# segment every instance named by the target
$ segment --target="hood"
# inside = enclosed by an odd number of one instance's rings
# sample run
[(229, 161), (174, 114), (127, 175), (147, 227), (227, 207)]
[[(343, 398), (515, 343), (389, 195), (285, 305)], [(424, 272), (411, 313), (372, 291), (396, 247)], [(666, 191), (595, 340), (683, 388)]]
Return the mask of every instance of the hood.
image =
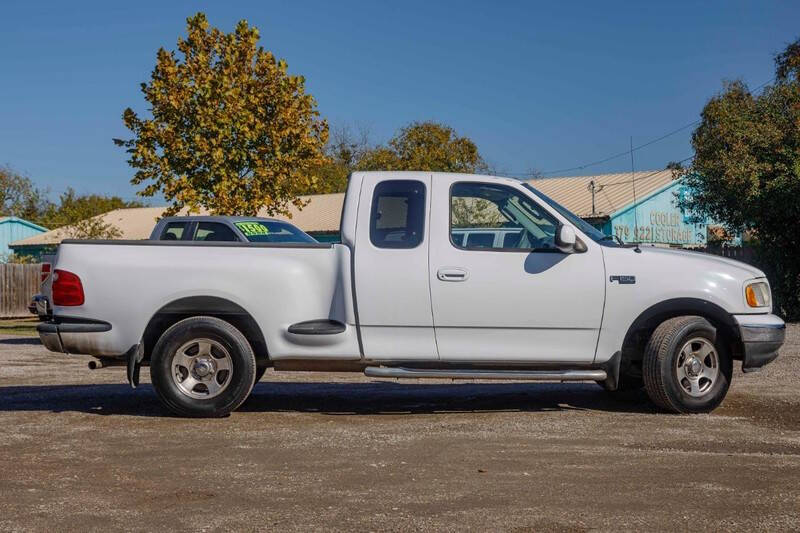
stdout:
[(700, 266), (703, 262), (710, 268), (728, 268), (736, 272), (743, 281), (749, 279), (761, 277), (765, 277), (764, 272), (748, 264), (738, 261), (720, 256), (691, 250), (646, 246), (640, 248), (643, 255), (655, 258), (662, 256), (666, 259), (675, 259), (691, 261)]
[(608, 282), (607, 289), (608, 299), (633, 299), (647, 307), (662, 301), (680, 298), (692, 298), (710, 302), (733, 314), (744, 314), (753, 313), (754, 309), (747, 306), (744, 293), (744, 285), (748, 280), (765, 277), (762, 271), (744, 263), (715, 255), (687, 250), (643, 246), (640, 253), (629, 247), (604, 248), (604, 261), (609, 281), (613, 276), (630, 276), (634, 278), (633, 284), (625, 285)]

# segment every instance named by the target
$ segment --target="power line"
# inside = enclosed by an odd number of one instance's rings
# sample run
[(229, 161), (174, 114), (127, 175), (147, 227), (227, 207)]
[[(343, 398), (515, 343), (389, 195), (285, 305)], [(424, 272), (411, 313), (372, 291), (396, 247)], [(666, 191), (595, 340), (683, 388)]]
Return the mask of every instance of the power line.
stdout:
[(700, 123), (700, 119), (694, 121), (657, 138), (620, 153), (596, 161), (573, 167), (542, 172), (541, 175), (546, 175), (585, 169), (589, 167), (594, 166), (622, 157), (656, 143), (680, 132), (688, 128)]
[[(697, 119), (650, 141), (629, 149), (598, 160), (567, 168), (539, 172), (540, 175), (545, 175), (556, 174), (581, 170), (617, 159), (661, 141), (685, 130), (700, 123), (703, 119)], [(527, 177), (531, 176), (531, 172), (506, 172), (505, 175), (516, 177)], [(754, 88), (751, 92), (755, 93), (770, 83), (775, 81), (775, 77), (773, 77)]]
[[(663, 140), (684, 130), (699, 123), (702, 120), (698, 119), (691, 123), (685, 125), (662, 136), (635, 147), (630, 148), (627, 150), (602, 159), (577, 166), (572, 167), (541, 172), (538, 174), (545, 175), (554, 174), (579, 170), (594, 166), (625, 156), (627, 156), (634, 152)], [(528, 177), (531, 173), (529, 172), (506, 172), (507, 175)]]
[(605, 187), (604, 187), (600, 189), (600, 192), (602, 192), (611, 208), (612, 208), (612, 212), (617, 210), (616, 209), (616, 208), (605, 190)]
[[(668, 169), (661, 169), (649, 173), (643, 176), (636, 177), (632, 180), (620, 181), (601, 185), (604, 187), (614, 186), (619, 185), (630, 185), (634, 181), (640, 181), (646, 179), (662, 172), (666, 171)], [(675, 163), (681, 164), (690, 160), (696, 156), (692, 155), (681, 160)]]

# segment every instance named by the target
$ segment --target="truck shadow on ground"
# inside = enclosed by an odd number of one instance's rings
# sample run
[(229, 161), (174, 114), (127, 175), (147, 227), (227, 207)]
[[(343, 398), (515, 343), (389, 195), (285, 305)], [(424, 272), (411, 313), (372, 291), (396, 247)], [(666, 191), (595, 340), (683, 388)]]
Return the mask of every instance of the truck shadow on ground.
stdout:
[[(0, 345), (41, 345), (40, 339), (36, 337), (14, 337), (8, 338), (0, 339)], [(2, 334), (1, 330), (0, 334)]]
[[(426, 384), (381, 382), (367, 383), (329, 382), (262, 382), (256, 385), (250, 398), (239, 408), (238, 412), (304, 412), (331, 415), (397, 415), (498, 412), (586, 411), (652, 413), (657, 412), (642, 392), (628, 394), (621, 399), (613, 398), (593, 384), (458, 383), (452, 384)], [(53, 385), (0, 387), (0, 412), (36, 411), (89, 413), (93, 414), (162, 417), (172, 416), (160, 404), (151, 386), (145, 385), (133, 390), (126, 384), (104, 384), (100, 385)]]

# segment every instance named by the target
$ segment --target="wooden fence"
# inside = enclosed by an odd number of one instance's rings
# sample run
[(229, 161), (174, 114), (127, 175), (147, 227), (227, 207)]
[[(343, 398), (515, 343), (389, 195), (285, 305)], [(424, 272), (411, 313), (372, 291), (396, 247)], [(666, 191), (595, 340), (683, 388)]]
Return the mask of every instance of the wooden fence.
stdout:
[(0, 263), (0, 318), (21, 317), (31, 316), (27, 308), (33, 296), (40, 291), (41, 264), (6, 264)]
[(698, 251), (702, 251), (707, 253), (721, 256), (737, 260), (760, 268), (758, 264), (758, 259), (754, 248), (747, 246), (710, 246), (703, 248), (699, 248)]

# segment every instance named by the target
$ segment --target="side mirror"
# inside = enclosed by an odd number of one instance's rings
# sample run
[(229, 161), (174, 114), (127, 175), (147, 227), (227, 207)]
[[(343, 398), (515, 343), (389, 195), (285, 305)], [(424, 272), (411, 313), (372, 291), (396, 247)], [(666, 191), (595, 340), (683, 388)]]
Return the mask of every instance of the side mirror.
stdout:
[(556, 248), (565, 253), (572, 253), (585, 251), (585, 245), (580, 241), (577, 238), (575, 230), (573, 226), (566, 224), (560, 224), (557, 230), (555, 241)]

